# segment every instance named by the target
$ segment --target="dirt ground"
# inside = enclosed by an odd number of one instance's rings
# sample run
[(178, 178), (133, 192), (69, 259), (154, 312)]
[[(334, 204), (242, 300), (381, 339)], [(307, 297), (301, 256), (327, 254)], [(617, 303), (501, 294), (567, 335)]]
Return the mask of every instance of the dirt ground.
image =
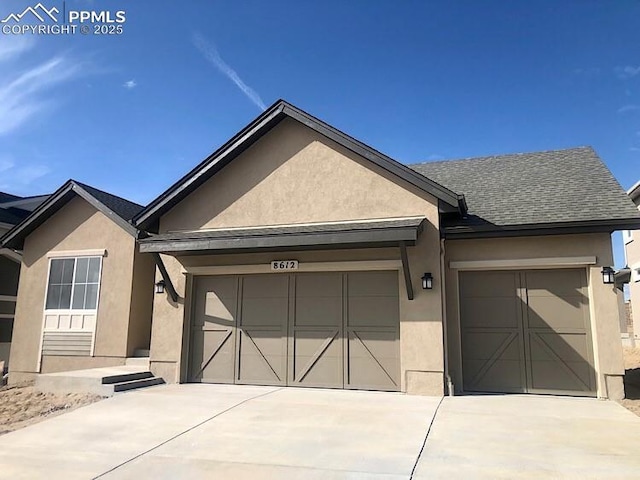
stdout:
[(624, 406), (631, 411), (640, 416), (640, 348), (624, 347), (625, 377), (625, 394), (626, 398), (619, 402)]
[(103, 398), (98, 396), (85, 394), (56, 394), (39, 392), (30, 384), (0, 387), (0, 435), (7, 433), (57, 415), (97, 401)]

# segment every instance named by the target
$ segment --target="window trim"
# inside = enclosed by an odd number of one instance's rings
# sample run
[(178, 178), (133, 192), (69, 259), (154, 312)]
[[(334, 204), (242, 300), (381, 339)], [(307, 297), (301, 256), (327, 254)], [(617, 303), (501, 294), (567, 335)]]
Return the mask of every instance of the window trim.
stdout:
[[(101, 293), (103, 265), (103, 259), (107, 253), (106, 249), (101, 249), (97, 250), (69, 251), (47, 252), (48, 263), (47, 268), (47, 275), (45, 281), (45, 293), (43, 301), (42, 319), (36, 371), (41, 373), (43, 347), (45, 332), (58, 331), (58, 330), (45, 329), (45, 325), (47, 314), (59, 315), (62, 314), (69, 315), (78, 314), (91, 314), (95, 316), (95, 320), (91, 334), (92, 336), (90, 354), (91, 357), (95, 356), (95, 348), (99, 305)], [(46, 302), (48, 295), (50, 272), (51, 274), (51, 260), (55, 258), (72, 258), (76, 259), (79, 257), (100, 257), (100, 267), (98, 275), (98, 291), (96, 301), (96, 308), (92, 310), (60, 310), (46, 309)], [(69, 329), (70, 333), (78, 330)], [(75, 261), (74, 263), (74, 279), (75, 277)], [(73, 256), (67, 255), (73, 252)]]
[[(47, 275), (43, 310), (45, 314), (85, 314), (88, 312), (94, 312), (97, 316), (97, 312), (100, 298), (103, 262), (103, 256), (90, 254), (95, 251), (84, 251), (87, 252), (80, 255), (70, 257), (62, 256), (48, 256), (48, 270)], [(100, 258), (100, 263), (98, 273), (98, 286), (96, 298), (96, 307), (93, 309), (76, 309), (72, 308), (75, 288), (77, 261), (80, 258)], [(70, 301), (69, 308), (60, 308), (48, 309), (47, 304), (50, 282), (51, 266), (53, 260), (63, 260), (66, 259), (73, 259), (74, 261), (71, 283)]]

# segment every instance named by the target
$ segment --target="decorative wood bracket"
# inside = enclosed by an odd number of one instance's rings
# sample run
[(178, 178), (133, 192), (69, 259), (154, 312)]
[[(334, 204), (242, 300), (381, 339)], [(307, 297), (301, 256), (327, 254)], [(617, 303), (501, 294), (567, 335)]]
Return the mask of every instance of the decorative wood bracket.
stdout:
[(400, 250), (402, 264), (407, 294), (409, 300), (414, 300), (414, 294), (409, 266), (408, 259), (406, 244), (405, 242), (400, 242), (399, 246)]

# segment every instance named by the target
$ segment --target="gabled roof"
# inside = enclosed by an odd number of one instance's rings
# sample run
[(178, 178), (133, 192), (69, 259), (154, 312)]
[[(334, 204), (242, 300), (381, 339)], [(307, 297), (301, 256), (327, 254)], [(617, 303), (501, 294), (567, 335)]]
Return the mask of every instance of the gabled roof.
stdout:
[(591, 146), (568, 149), (435, 162), (410, 165), (411, 168), (453, 190), (464, 193), (468, 206), (467, 217), (444, 220), (445, 234), (466, 236), (518, 234), (551, 229), (561, 229), (580, 228), (584, 231), (611, 231), (620, 229), (640, 227), (640, 213)]
[(443, 210), (464, 213), (465, 207), (464, 197), (430, 179), (426, 178), (400, 163), (349, 136), (283, 100), (279, 100), (247, 126), (152, 202), (134, 218), (133, 222), (139, 229), (148, 229), (163, 215), (243, 152), (285, 118), (292, 118), (398, 177), (437, 198)]
[(73, 180), (69, 180), (36, 209), (22, 222), (4, 235), (0, 240), (0, 246), (19, 250), (23, 248), (24, 239), (73, 198), (77, 196), (82, 198), (133, 236), (137, 236), (138, 232), (130, 223), (133, 216), (143, 210), (142, 206), (124, 199)]

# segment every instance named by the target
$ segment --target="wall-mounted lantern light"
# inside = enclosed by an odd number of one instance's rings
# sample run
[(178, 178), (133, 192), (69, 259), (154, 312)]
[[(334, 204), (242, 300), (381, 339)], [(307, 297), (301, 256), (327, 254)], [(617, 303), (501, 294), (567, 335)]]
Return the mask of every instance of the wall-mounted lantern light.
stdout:
[(603, 283), (606, 284), (614, 284), (615, 282), (615, 273), (614, 269), (608, 266), (606, 266), (602, 268)]
[(165, 290), (165, 281), (161, 279), (156, 283), (155, 284), (155, 294), (163, 294)]
[(421, 277), (422, 283), (422, 288), (426, 290), (429, 290), (433, 288), (433, 277), (431, 273), (423, 273), (425, 274)]

